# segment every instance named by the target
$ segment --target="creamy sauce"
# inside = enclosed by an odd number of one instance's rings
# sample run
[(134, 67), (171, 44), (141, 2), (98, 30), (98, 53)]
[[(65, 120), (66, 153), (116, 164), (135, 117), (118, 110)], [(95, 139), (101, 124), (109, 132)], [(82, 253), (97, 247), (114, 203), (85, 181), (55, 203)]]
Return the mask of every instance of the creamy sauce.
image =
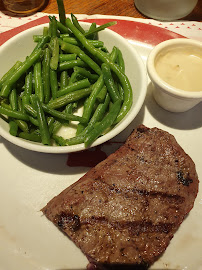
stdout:
[(181, 47), (177, 48), (171, 49), (164, 53), (160, 54), (155, 63), (156, 70), (160, 77), (167, 83), (175, 87), (176, 88), (181, 89), (187, 91), (202, 91), (202, 50), (194, 50), (190, 47)]

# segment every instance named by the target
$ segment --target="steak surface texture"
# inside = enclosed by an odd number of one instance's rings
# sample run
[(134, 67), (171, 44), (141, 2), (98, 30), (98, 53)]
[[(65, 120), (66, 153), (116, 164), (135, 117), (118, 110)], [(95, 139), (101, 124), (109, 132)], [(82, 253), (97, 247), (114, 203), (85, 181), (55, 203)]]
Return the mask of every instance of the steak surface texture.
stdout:
[(140, 264), (151, 265), (164, 252), (177, 229), (192, 208), (198, 191), (198, 178), (194, 163), (179, 145), (171, 134), (157, 128), (150, 129), (142, 125), (131, 133), (123, 146), (89, 171), (76, 182), (50, 201), (42, 210), (45, 215), (75, 243), (90, 260), (98, 265), (123, 265)]

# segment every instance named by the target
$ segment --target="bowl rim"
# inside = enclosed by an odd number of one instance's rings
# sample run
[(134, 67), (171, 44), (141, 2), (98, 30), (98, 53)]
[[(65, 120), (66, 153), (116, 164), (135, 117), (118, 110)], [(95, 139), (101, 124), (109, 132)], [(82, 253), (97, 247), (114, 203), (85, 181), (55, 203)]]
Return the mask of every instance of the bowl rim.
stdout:
[(202, 42), (197, 40), (190, 39), (184, 38), (175, 38), (177, 39), (172, 39), (164, 41), (155, 46), (150, 53), (147, 60), (147, 71), (150, 78), (152, 82), (158, 86), (163, 91), (172, 96), (174, 96), (183, 99), (202, 99), (202, 91), (186, 91), (179, 88), (177, 88), (171, 85), (166, 82), (160, 77), (156, 71), (155, 64), (155, 60), (159, 53), (170, 48), (173, 48), (173, 46), (179, 46), (181, 45), (186, 46), (191, 45), (195, 47), (193, 48), (198, 48), (202, 49)]
[[(60, 154), (76, 152), (81, 151), (100, 145), (105, 142), (111, 139), (117, 135), (127, 127), (134, 119), (139, 112), (144, 102), (146, 96), (147, 88), (147, 75), (146, 68), (140, 55), (130, 43), (123, 37), (110, 29), (106, 29), (102, 31), (107, 31), (123, 41), (127, 42), (126, 45), (129, 49), (135, 56), (139, 65), (139, 69), (142, 77), (141, 86), (141, 93), (138, 98), (135, 107), (130, 109), (127, 115), (110, 131), (107, 134), (100, 137), (89, 147), (84, 147), (84, 143), (70, 146), (49, 146), (43, 145), (39, 143), (28, 141), (21, 138), (12, 136), (9, 132), (5, 131), (0, 124), (0, 135), (5, 139), (16, 145), (28, 150), (31, 150), (36, 152)], [(45, 23), (28, 29), (16, 35), (7, 41), (0, 47), (0, 51), (5, 48), (7, 44), (12, 43), (16, 38), (16, 40), (22, 36), (25, 35), (32, 30), (37, 29), (41, 30), (45, 26), (49, 23)], [(83, 25), (89, 25), (92, 23), (84, 22), (79, 22)], [(135, 114), (132, 112), (135, 111)]]

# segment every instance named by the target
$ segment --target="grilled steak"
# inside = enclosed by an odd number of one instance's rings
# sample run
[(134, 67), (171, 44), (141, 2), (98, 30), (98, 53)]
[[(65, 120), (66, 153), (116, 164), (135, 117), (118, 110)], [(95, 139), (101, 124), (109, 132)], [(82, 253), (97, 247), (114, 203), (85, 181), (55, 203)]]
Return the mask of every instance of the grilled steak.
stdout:
[(173, 136), (166, 132), (156, 128), (149, 129), (141, 125), (130, 135), (124, 145), (88, 172), (76, 182), (50, 201), (41, 211), (58, 227), (67, 234), (89, 259), (99, 265), (124, 264), (151, 265), (165, 250), (174, 234), (185, 217), (193, 207), (198, 190), (198, 178), (193, 161), (178, 144)]

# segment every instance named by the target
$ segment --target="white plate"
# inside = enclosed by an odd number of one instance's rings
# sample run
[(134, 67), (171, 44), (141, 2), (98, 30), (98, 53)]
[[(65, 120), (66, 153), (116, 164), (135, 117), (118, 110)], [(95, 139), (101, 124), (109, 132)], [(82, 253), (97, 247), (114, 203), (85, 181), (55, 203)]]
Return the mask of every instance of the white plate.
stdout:
[[(0, 169), (1, 173), (0, 186), (0, 269), (3, 270), (48, 270), (68, 270), (85, 269), (88, 261), (78, 248), (49, 221), (43, 216), (40, 210), (53, 197), (80, 178), (89, 169), (85, 167), (69, 167), (66, 165), (68, 157), (66, 154), (60, 155), (37, 153), (23, 149), (8, 142), (0, 137), (0, 153), (1, 158)], [(128, 128), (113, 140), (119, 141), (123, 141), (137, 125), (142, 123), (151, 128), (155, 126), (169, 132), (175, 136), (178, 142), (193, 159), (199, 176), (199, 180), (202, 179), (201, 155), (202, 151), (202, 103), (186, 113), (170, 113), (160, 108), (155, 102), (151, 94), (152, 86), (148, 84), (148, 93), (145, 102), (136, 119), (130, 124)], [(199, 192), (194, 207), (175, 235), (165, 253), (151, 268), (157, 270), (163, 269), (182, 270), (202, 270), (202, 190), (200, 182)], [(131, 40), (132, 44), (140, 53), (144, 61), (154, 45), (147, 40), (147, 42)], [(144, 28), (144, 24), (140, 24), (140, 30)], [(151, 30), (151, 39), (154, 34)], [(109, 152), (112, 149), (107, 145)]]

